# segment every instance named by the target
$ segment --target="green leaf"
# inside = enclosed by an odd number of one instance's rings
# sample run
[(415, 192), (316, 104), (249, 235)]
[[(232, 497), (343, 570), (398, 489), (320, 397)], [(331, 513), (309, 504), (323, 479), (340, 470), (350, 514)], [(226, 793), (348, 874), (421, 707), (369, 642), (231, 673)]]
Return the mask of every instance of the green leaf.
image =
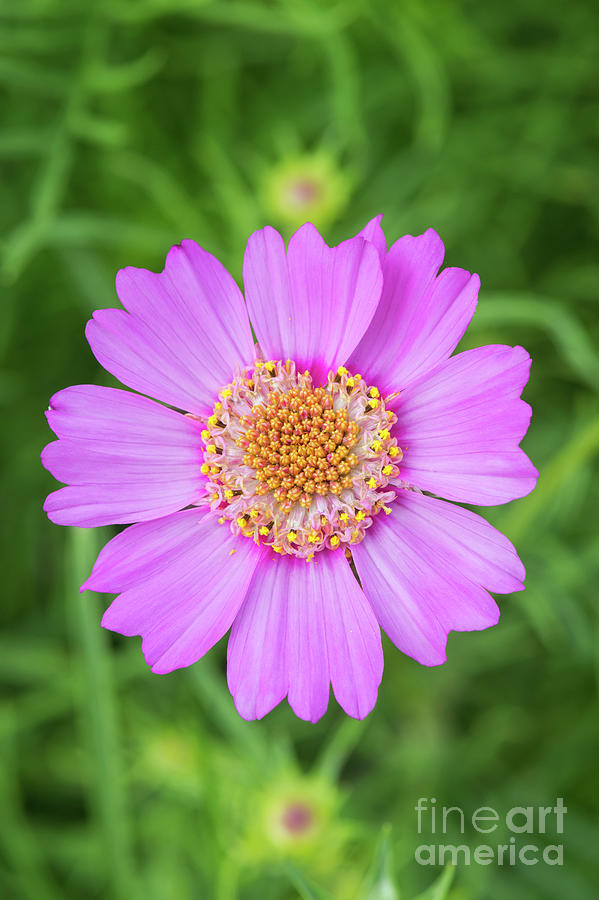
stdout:
[(434, 881), (432, 885), (423, 892), (417, 896), (414, 900), (446, 900), (455, 876), (455, 867), (451, 866), (447, 866), (438, 878)]
[(393, 870), (391, 839), (391, 826), (385, 825), (382, 830), (378, 843), (371, 871), (363, 895), (365, 900), (400, 900), (400, 891)]

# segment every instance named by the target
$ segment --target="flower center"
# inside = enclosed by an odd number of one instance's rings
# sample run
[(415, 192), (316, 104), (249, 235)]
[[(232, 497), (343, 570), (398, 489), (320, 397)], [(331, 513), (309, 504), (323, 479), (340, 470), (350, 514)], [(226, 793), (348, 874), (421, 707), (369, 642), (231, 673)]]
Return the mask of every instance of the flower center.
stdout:
[(287, 832), (291, 834), (300, 834), (307, 831), (314, 824), (314, 816), (312, 810), (306, 805), (302, 803), (292, 803), (285, 808), (281, 817), (281, 823)]
[(258, 485), (256, 493), (262, 496), (271, 490), (282, 511), (288, 513), (297, 502), (309, 509), (315, 493), (324, 496), (329, 493), (339, 495), (344, 488), (351, 489), (353, 482), (349, 471), (358, 463), (358, 457), (349, 450), (357, 443), (359, 429), (355, 422), (349, 422), (347, 408), (334, 409), (332, 396), (322, 388), (292, 388), (287, 394), (271, 391), (265, 405), (257, 405), (243, 422), (250, 427), (237, 441), (237, 446), (245, 450), (243, 462), (254, 469)]
[(222, 524), (229, 522), (233, 531), (270, 546), (275, 552), (292, 554), (311, 560), (317, 551), (360, 542), (378, 511), (391, 512), (387, 504), (395, 498), (395, 491), (386, 489), (390, 481), (398, 479), (402, 453), (390, 431), (397, 417), (387, 408), (377, 388), (367, 386), (359, 374), (352, 375), (343, 367), (329, 373), (324, 387), (314, 387), (309, 372), (298, 373), (293, 362), (257, 360), (253, 368), (241, 370), (231, 384), (223, 389), (202, 434), (205, 445), (203, 473), (209, 475), (208, 488), (210, 506)]

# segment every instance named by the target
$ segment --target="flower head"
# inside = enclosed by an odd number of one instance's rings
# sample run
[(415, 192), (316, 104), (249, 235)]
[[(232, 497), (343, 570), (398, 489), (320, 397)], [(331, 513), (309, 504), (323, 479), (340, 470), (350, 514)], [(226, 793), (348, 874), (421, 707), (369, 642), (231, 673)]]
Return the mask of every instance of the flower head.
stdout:
[(351, 180), (348, 174), (341, 169), (334, 157), (325, 151), (288, 156), (271, 167), (262, 180), (262, 198), (264, 207), (268, 214), (286, 226), (296, 227), (302, 222), (308, 220), (320, 227), (334, 221), (342, 209), (346, 206), (351, 188)]
[(445, 250), (434, 230), (401, 238), (388, 251), (379, 216), (354, 238), (329, 249), (312, 224), (301, 226), (286, 247), (279, 233), (268, 227), (250, 236), (244, 260), (245, 297), (219, 262), (191, 240), (171, 248), (162, 274), (129, 268), (117, 274), (117, 291), (125, 309), (97, 310), (85, 332), (99, 363), (137, 393), (90, 385), (68, 388), (53, 396), (47, 417), (58, 438), (43, 450), (42, 463), (67, 486), (48, 496), (45, 508), (53, 522), (84, 527), (133, 523), (105, 546), (83, 588), (119, 594), (103, 617), (103, 626), (126, 635), (141, 634), (144, 656), (154, 672), (163, 673), (195, 662), (232, 627), (228, 648), (228, 682), (240, 714), (259, 719), (286, 696), (297, 715), (316, 722), (327, 708), (330, 684), (345, 712), (360, 719), (373, 708), (382, 674), (381, 626), (401, 650), (426, 665), (444, 663), (449, 630), (480, 630), (496, 623), (500, 612), (489, 593), (522, 590), (524, 570), (510, 542), (481, 517), (449, 501), (494, 505), (528, 494), (538, 474), (519, 446), (529, 424), (530, 407), (520, 399), (531, 361), (523, 348), (495, 345), (452, 355), (475, 310), (479, 277), (456, 267), (439, 271)]

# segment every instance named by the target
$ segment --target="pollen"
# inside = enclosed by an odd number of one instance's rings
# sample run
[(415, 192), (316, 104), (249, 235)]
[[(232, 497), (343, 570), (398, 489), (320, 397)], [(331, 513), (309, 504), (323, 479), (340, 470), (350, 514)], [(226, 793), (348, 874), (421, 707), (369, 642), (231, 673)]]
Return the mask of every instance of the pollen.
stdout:
[[(308, 509), (316, 496), (338, 495), (345, 489), (353, 487), (352, 470), (358, 463), (358, 456), (351, 452), (359, 437), (359, 426), (349, 419), (347, 408), (334, 409), (333, 398), (321, 387), (312, 388), (296, 387), (283, 394), (278, 391), (271, 391), (262, 403), (256, 405), (243, 419), (246, 431), (235, 443), (244, 450), (243, 463), (255, 471), (255, 477), (261, 487), (271, 493), (282, 511), (289, 512), (296, 503)], [(264, 367), (269, 373), (271, 364), (266, 363)]]
[(379, 390), (342, 365), (328, 373), (324, 381), (314, 382), (309, 371), (298, 370), (293, 360), (256, 360), (253, 366), (238, 369), (232, 382), (221, 389), (206, 428), (202, 430), (205, 458), (200, 460), (202, 473), (208, 476), (207, 490), (213, 514), (229, 523), (232, 533), (271, 548), (276, 553), (310, 560), (323, 550), (343, 549), (363, 539), (375, 516), (393, 502), (397, 491), (388, 482), (398, 471), (392, 460), (399, 462), (402, 451), (394, 446), (390, 432), (398, 417), (392, 412), (390, 416)]

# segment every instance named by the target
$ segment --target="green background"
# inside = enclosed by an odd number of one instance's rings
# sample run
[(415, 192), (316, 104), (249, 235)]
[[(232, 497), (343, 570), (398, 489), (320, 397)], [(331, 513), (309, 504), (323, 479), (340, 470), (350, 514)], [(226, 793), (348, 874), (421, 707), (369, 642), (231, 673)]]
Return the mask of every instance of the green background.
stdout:
[[(147, 898), (151, 900), (324, 897), (410, 900), (425, 891), (429, 900), (529, 900), (597, 897), (598, 794), (597, 613), (599, 494), (593, 466), (599, 449), (597, 276), (599, 92), (599, 16), (594, 2), (403, 0), (212, 2), (204, 0), (4, 0), (0, 6), (2, 353), (2, 609), (6, 627), (1, 640), (0, 896), (10, 898)], [(191, 669), (154, 677), (143, 663), (138, 640), (110, 636), (98, 624), (107, 599), (76, 591), (110, 531), (76, 531), (53, 526), (40, 511), (44, 496), (55, 485), (39, 463), (39, 451), (51, 437), (42, 415), (52, 393), (74, 382), (110, 382), (90, 354), (82, 330), (93, 309), (117, 304), (112, 281), (119, 266), (134, 265), (160, 270), (170, 245), (190, 236), (217, 255), (238, 278), (247, 235), (268, 222), (288, 233), (304, 218), (314, 217), (330, 244), (350, 236), (381, 211), (389, 240), (434, 226), (446, 241), (447, 263), (478, 271), (483, 285), (478, 311), (463, 346), (502, 341), (526, 346), (535, 361), (525, 396), (535, 410), (525, 447), (542, 474), (535, 494), (485, 514), (515, 542), (528, 571), (526, 592), (500, 599), (502, 622), (488, 632), (451, 635), (446, 666), (424, 669), (385, 642), (386, 668), (378, 705), (364, 723), (347, 719), (334, 703), (317, 726), (300, 722), (284, 703), (260, 723), (245, 723), (236, 715), (224, 678), (225, 641)], [(417, 845), (443, 839), (417, 834), (414, 806), (420, 796), (465, 808), (552, 805), (560, 795), (566, 804), (564, 866), (461, 866), (455, 872), (426, 868), (413, 861)], [(313, 824), (303, 836), (286, 835), (278, 823), (290, 803), (308, 808)], [(480, 836), (470, 828), (449, 841), (497, 845), (507, 833)], [(294, 179), (311, 184), (316, 203), (307, 212), (293, 191)], [(558, 839), (549, 833), (528, 841), (540, 845)]]

